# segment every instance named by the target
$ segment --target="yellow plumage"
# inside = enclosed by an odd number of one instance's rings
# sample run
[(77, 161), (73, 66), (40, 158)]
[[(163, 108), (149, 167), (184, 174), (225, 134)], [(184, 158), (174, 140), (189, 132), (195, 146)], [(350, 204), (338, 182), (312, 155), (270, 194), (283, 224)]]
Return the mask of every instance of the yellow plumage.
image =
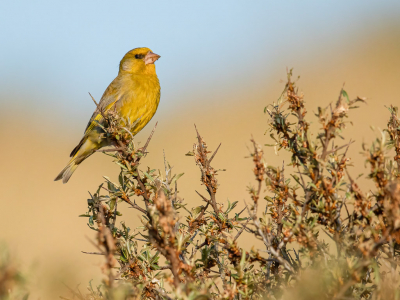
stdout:
[[(123, 58), (120, 63), (118, 75), (110, 84), (105, 91), (99, 103), (100, 109), (104, 111), (111, 109), (115, 109), (120, 116), (131, 123), (138, 121), (133, 130), (132, 134), (134, 135), (144, 128), (154, 115), (157, 109), (160, 98), (160, 85), (156, 74), (154, 62), (161, 56), (153, 53), (149, 48), (137, 48), (128, 52)], [(56, 181), (62, 179), (64, 184), (67, 182), (79, 164), (97, 150), (105, 146), (109, 146), (111, 142), (101, 137), (102, 129), (97, 123), (102, 123), (103, 117), (97, 108), (91, 118), (88, 124), (83, 137), (80, 142), (74, 149), (71, 154), (72, 158), (68, 164), (55, 179)]]

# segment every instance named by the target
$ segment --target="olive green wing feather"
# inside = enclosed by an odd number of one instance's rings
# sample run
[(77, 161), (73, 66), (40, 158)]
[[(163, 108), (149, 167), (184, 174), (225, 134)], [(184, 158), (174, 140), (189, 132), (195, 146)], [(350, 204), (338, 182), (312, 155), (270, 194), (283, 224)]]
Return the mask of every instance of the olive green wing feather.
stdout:
[(113, 107), (116, 102), (120, 99), (118, 91), (119, 91), (120, 86), (119, 82), (118, 77), (112, 81), (103, 94), (98, 106), (91, 117), (85, 130), (85, 134), (91, 131), (103, 118), (102, 114), (100, 113), (99, 109), (103, 111), (103, 113), (107, 112), (109, 109)]
[(111, 83), (104, 92), (102, 97), (96, 109), (92, 115), (86, 127), (84, 135), (78, 145), (71, 151), (70, 157), (74, 156), (78, 152), (82, 145), (85, 141), (87, 136), (98, 124), (102, 122), (104, 116), (100, 113), (100, 109), (104, 113), (111, 109), (120, 98), (118, 94), (118, 89), (119, 85), (117, 76)]

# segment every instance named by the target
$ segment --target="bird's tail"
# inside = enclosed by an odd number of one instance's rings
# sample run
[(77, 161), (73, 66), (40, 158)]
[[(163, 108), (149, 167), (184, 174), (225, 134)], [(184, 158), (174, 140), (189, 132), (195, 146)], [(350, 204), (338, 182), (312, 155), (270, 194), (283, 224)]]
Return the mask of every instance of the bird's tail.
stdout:
[(55, 179), (55, 181), (62, 180), (63, 184), (67, 183), (70, 178), (80, 163), (94, 153), (98, 149), (103, 145), (94, 143), (91, 140), (84, 137), (78, 145), (71, 154), (72, 158), (64, 169), (60, 173)]
[(67, 165), (59, 174), (55, 179), (55, 181), (61, 180), (62, 178), (62, 181), (64, 184), (68, 182), (73, 173), (76, 169), (78, 167), (79, 163), (78, 164), (76, 160), (77, 156), (76, 154), (70, 161)]

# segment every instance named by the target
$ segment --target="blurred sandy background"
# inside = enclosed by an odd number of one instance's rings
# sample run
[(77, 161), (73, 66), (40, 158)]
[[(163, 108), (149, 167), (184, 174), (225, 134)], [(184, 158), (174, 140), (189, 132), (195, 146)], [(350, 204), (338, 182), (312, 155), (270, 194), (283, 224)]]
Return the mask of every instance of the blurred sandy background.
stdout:
[[(119, 61), (127, 51), (138, 46), (147, 46), (163, 57), (156, 64), (162, 88), (161, 104), (151, 123), (135, 139), (144, 143), (155, 122), (159, 123), (143, 167), (163, 168), (163, 148), (176, 173), (186, 172), (179, 181), (180, 193), (192, 206), (201, 203), (193, 189), (201, 190), (198, 171), (191, 157), (183, 156), (191, 149), (195, 139), (194, 122), (212, 150), (221, 142), (222, 146), (214, 162), (215, 167), (228, 170), (219, 174), (220, 187), (218, 194), (220, 202), (248, 199), (245, 187), (252, 182), (252, 167), (247, 148), (251, 134), (262, 144), (270, 143), (268, 135), (264, 135), (267, 125), (267, 116), (262, 112), (265, 106), (278, 98), (283, 88), (287, 68), (294, 68), (294, 74), (301, 76), (299, 84), (308, 104), (310, 117), (319, 105), (324, 106), (336, 100), (343, 83), (350, 97), (363, 96), (368, 98), (368, 104), (350, 113), (354, 124), (347, 129), (345, 136), (357, 140), (350, 153), (359, 167), (352, 172), (355, 176), (364, 171), (360, 155), (362, 141), (371, 141), (373, 137), (369, 124), (384, 128), (388, 113), (384, 105), (400, 105), (399, 87), (400, 77), (400, 3), (396, 1), (253, 1), (203, 1), (198, 3), (181, 1), (165, 2), (122, 1), (112, 4), (105, 1), (70, 1), (64, 4), (49, 1), (1, 3), (0, 118), (0, 241), (6, 242), (21, 264), (22, 269), (29, 274), (34, 299), (55, 299), (68, 293), (63, 283), (73, 288), (80, 283), (83, 291), (91, 278), (97, 285), (101, 279), (100, 266), (102, 258), (80, 254), (94, 249), (85, 237), (94, 238), (94, 233), (87, 227), (85, 218), (78, 218), (79, 214), (86, 212), (88, 191), (94, 191), (101, 182), (103, 174), (114, 178), (119, 171), (105, 155), (97, 154), (80, 166), (68, 184), (64, 185), (52, 180), (67, 162), (69, 153), (79, 140), (94, 106), (87, 93), (91, 92), (97, 100), (117, 73)], [(269, 164), (280, 165), (287, 156), (275, 156), (272, 149), (267, 148), (265, 153)], [(138, 224), (136, 211), (125, 210), (125, 218), (133, 225)]]

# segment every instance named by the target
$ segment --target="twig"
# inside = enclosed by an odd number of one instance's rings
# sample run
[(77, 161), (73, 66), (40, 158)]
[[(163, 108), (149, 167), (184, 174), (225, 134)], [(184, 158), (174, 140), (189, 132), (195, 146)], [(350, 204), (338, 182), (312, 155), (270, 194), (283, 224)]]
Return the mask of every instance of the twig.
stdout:
[[(267, 238), (262, 231), (261, 226), (259, 222), (256, 218), (253, 217), (253, 222), (257, 229), (259, 235), (261, 236), (264, 243), (267, 248), (270, 252), (279, 262), (281, 264), (285, 267), (286, 270), (292, 273), (294, 272), (294, 271), (292, 267), (286, 260), (282, 258), (279, 254), (274, 248), (268, 240)], [(245, 204), (249, 212), (250, 217), (251, 215), (251, 213), (248, 207), (246, 201)]]
[[(150, 134), (150, 135), (147, 140), (141, 152), (144, 153), (145, 153), (148, 146), (152, 138), (158, 123), (157, 121), (153, 129)], [(140, 156), (136, 161), (137, 163), (140, 159)]]
[(243, 232), (246, 227), (247, 224), (249, 223), (250, 219), (249, 217), (246, 222), (241, 229), (237, 234), (234, 239), (233, 242), (235, 242), (240, 236)]
[(208, 161), (209, 165), (213, 159), (218, 151), (221, 145), (221, 142), (211, 157)]
[[(134, 208), (145, 214), (147, 214), (147, 210), (144, 209), (139, 206), (135, 203), (132, 203), (127, 195), (124, 192), (123, 196), (118, 196), (119, 198), (127, 203), (133, 207), (131, 208)], [(104, 187), (100, 187), (103, 189), (107, 191), (111, 194), (113, 193), (108, 189)], [(116, 213), (115, 211), (115, 215), (116, 217)]]
[[(350, 142), (349, 143), (336, 148), (333, 150), (327, 151), (326, 155), (328, 155), (336, 152), (343, 148), (348, 147), (355, 142), (354, 140), (350, 140)], [(346, 149), (346, 151), (345, 154), (347, 151)]]
[(103, 111), (101, 107), (100, 106), (93, 97), (89, 91), (89, 94), (95, 104), (97, 108), (97, 109), (104, 119), (106, 120), (106, 116), (105, 116)]
[(106, 255), (106, 253), (102, 252), (90, 252), (80, 251), (85, 254), (98, 255)]
[(195, 189), (195, 191), (208, 205), (211, 201), (206, 198), (197, 191)]

